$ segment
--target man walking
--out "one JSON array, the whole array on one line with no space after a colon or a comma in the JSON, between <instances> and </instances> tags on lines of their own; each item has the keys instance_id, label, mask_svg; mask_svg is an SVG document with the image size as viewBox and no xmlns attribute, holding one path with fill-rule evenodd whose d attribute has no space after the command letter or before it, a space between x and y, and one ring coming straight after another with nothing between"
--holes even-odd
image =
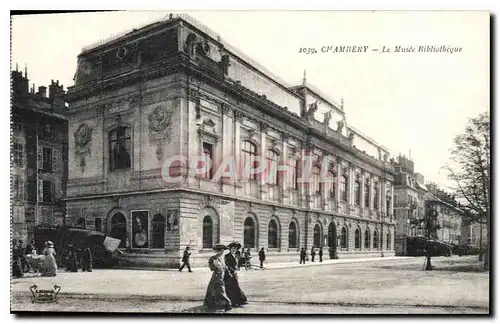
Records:
<instances>
[{"instance_id":1,"label":"man walking","mask_svg":"<svg viewBox=\"0 0 500 324\"><path fill-rule=\"evenodd\" d=\"M314 262L315 256L315 249L314 245L311 249L311 262Z\"/></svg>"},{"instance_id":2,"label":"man walking","mask_svg":"<svg viewBox=\"0 0 500 324\"><path fill-rule=\"evenodd\" d=\"M305 264L306 255L306 251L305 251L304 247L302 247L300 253L300 264Z\"/></svg>"},{"instance_id":3,"label":"man walking","mask_svg":"<svg viewBox=\"0 0 500 324\"><path fill-rule=\"evenodd\" d=\"M321 246L319 248L319 254L318 252L319 256L319 262L322 262L323 252L323 250Z\"/></svg>"},{"instance_id":4,"label":"man walking","mask_svg":"<svg viewBox=\"0 0 500 324\"><path fill-rule=\"evenodd\" d=\"M259 255L260 267L262 270L263 266L263 262L264 262L266 258L264 249L263 246L259 252Z\"/></svg>"},{"instance_id":5,"label":"man walking","mask_svg":"<svg viewBox=\"0 0 500 324\"><path fill-rule=\"evenodd\" d=\"M181 267L179 268L179 272L183 272L182 271L185 265L186 266L187 266L189 272L193 272L190 267L189 258L191 254L189 245L187 246L184 251L182 261L183 263Z\"/></svg>"}]
</instances>

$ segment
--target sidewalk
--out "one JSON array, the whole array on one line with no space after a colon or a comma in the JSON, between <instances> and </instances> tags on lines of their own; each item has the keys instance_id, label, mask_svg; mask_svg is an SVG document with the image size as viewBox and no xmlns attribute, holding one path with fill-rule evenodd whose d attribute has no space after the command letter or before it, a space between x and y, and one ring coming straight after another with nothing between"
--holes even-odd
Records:
<instances>
[{"instance_id":1,"label":"sidewalk","mask_svg":"<svg viewBox=\"0 0 500 324\"><path fill-rule=\"evenodd\" d=\"M315 261L317 262L312 262L308 261L304 264L300 264L297 262L267 263L264 263L263 270L271 270L293 268L298 268L318 266L322 266L340 264L354 263L365 262L377 262L386 261L401 260L414 259L414 257L394 256L392 257L359 258L339 259L331 259L323 260L323 262ZM177 269L169 268L152 268L130 267L120 267L118 266L113 268L116 269L144 270L153 271L178 271ZM202 271L210 272L207 264L207 267L195 267L191 269L197 272ZM252 268L260 268L260 263L256 262L257 263L252 263ZM187 272L187 269L183 270Z\"/></svg>"}]
</instances>

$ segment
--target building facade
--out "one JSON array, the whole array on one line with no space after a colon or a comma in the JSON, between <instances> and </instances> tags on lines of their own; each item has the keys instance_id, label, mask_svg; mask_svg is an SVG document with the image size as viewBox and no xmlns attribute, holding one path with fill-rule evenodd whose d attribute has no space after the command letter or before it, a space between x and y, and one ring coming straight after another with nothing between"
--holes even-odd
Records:
<instances>
[{"instance_id":1,"label":"building facade","mask_svg":"<svg viewBox=\"0 0 500 324\"><path fill-rule=\"evenodd\" d=\"M136 30L108 42L87 48L79 55L75 84L68 89L69 115L69 179L67 189L67 219L69 223L79 223L122 240L121 247L127 250L121 260L123 264L168 266L178 266L184 246L191 246L193 264L205 265L214 244L239 241L252 250L266 248L268 262L297 260L300 248L324 247L325 257L336 258L389 255L394 251L393 185L394 177L387 150L347 124L343 105L334 102L308 84L305 75L303 85L289 87L227 44L207 28L186 16L169 18ZM288 170L284 175L271 167L263 174L245 174L240 167L260 156L262 165L282 166ZM195 174L201 156L208 156L214 163L202 173ZM320 172L325 172L334 182L321 182ZM306 174L305 160L310 161L310 173ZM312 180L302 183L301 178Z\"/></svg>"},{"instance_id":2,"label":"building facade","mask_svg":"<svg viewBox=\"0 0 500 324\"><path fill-rule=\"evenodd\" d=\"M62 85L57 82L52 81L47 95L47 87L40 86L35 94L34 84L30 90L26 69L24 74L17 70L11 72L12 88L11 133L11 193L12 223L12 238L27 241L33 239L34 227L38 225L55 225L64 223L65 205L62 199L66 190L67 174L67 120L65 116L66 108L64 100L65 93Z\"/></svg>"}]
</instances>

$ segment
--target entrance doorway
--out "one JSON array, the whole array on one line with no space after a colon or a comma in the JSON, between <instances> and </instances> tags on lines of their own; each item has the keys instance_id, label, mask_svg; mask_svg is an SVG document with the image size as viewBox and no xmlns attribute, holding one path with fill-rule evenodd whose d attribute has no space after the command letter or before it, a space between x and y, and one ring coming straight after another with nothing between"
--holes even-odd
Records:
<instances>
[{"instance_id":1,"label":"entrance doorway","mask_svg":"<svg viewBox=\"0 0 500 324\"><path fill-rule=\"evenodd\" d=\"M329 253L330 259L336 259L338 258L337 253L337 233L335 223L332 221L329 226L328 231L328 241Z\"/></svg>"}]
</instances>

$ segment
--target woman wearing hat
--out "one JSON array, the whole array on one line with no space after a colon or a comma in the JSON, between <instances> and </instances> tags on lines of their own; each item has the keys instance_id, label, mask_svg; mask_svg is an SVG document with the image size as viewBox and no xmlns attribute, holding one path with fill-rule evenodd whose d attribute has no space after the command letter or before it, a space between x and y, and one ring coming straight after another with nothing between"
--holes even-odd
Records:
<instances>
[{"instance_id":1,"label":"woman wearing hat","mask_svg":"<svg viewBox=\"0 0 500 324\"><path fill-rule=\"evenodd\" d=\"M241 248L241 244L236 242L231 243L227 246L231 252L225 255L225 261L227 269L224 278L226 289L227 294L231 302L232 306L237 307L247 304L247 298L241 289L239 285L238 276L238 260L236 256L236 253L239 248Z\"/></svg>"},{"instance_id":2,"label":"woman wearing hat","mask_svg":"<svg viewBox=\"0 0 500 324\"><path fill-rule=\"evenodd\" d=\"M45 247L43 251L44 258L42 266L40 271L41 275L47 277L51 277L56 276L57 272L57 264L55 258L56 252L55 254L54 245L50 240L45 243Z\"/></svg>"},{"instance_id":3,"label":"woman wearing hat","mask_svg":"<svg viewBox=\"0 0 500 324\"><path fill-rule=\"evenodd\" d=\"M208 264L210 268L213 273L210 281L208 285L206 294L204 302L204 305L213 310L222 309L226 310L226 311L231 309L231 302L226 293L224 279L224 274L226 270L226 267L223 255L224 251L228 248L224 245L216 245L214 248L217 254L209 258Z\"/></svg>"}]
</instances>

